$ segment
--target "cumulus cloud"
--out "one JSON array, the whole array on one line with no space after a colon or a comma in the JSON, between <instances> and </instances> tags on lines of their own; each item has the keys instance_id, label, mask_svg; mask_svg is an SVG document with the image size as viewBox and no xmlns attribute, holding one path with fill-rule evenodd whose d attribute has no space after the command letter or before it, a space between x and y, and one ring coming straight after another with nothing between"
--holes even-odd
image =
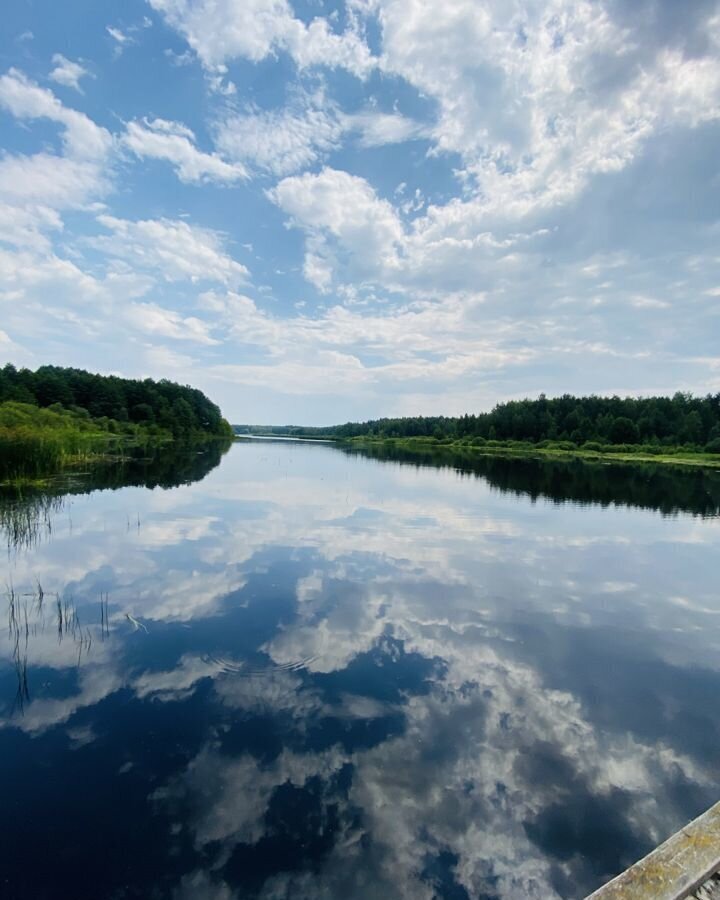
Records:
<instances>
[{"instance_id":1,"label":"cumulus cloud","mask_svg":"<svg viewBox=\"0 0 720 900\"><path fill-rule=\"evenodd\" d=\"M362 414L472 408L527 393L573 389L647 392L713 388L719 384L712 337L716 330L717 253L715 145L720 121L720 18L709 0L684 9L664 0L528 3L454 1L440 9L436 0L355 0L328 16L281 0L151 0L152 9L184 39L175 61L198 60L213 91L201 109L144 108L140 98L114 136L83 112L79 93L74 109L14 67L0 77L0 106L38 141L33 154L10 150L0 157L0 242L21 251L5 294L41 305L37 284L56 270L67 321L77 312L69 284L77 280L77 304L92 295L137 300L157 288L152 304L177 311L147 353L176 363L184 357L160 343L193 332L192 296L170 297L208 281L236 291L248 275L217 228L236 229L230 210L237 199L237 240L255 243L267 301L242 312L238 298L204 308L193 341L228 339L215 374L232 404L231 378L247 385L246 400L263 390L290 398L282 409L294 414L296 397L318 391L311 416L329 420L345 416L353 389L362 393ZM177 174L180 206L166 207L160 192L147 210L144 196L124 194L122 210L97 207L148 177L147 160L165 161ZM80 92L91 67L101 89L99 64L55 54L50 80ZM148 23L108 25L109 39L120 49L135 41ZM253 348L250 359L236 359L242 331L229 321L230 309L249 323L244 346ZM357 335L355 342L339 337L340 306L344 305ZM201 190L211 184L232 188L206 204ZM101 210L111 232L87 240ZM196 79L198 70L167 69L174 79ZM284 322L299 343L293 348L279 336ZM587 355L614 362L588 372ZM333 389L346 400L321 412ZM203 218L185 222L181 210L201 210ZM253 72L273 89L259 92ZM400 328L407 327L417 343L411 348ZM295 280L298 270L306 276L307 292ZM367 338L386 328L387 340ZM280 218L297 233L283 233Z\"/></svg>"},{"instance_id":2,"label":"cumulus cloud","mask_svg":"<svg viewBox=\"0 0 720 900\"><path fill-rule=\"evenodd\" d=\"M86 115L63 105L49 90L40 87L17 69L11 68L8 72L0 77L0 105L17 118L24 119L49 119L64 127L64 142L66 153L78 159L90 160L103 158L110 150L112 139L108 131L97 125Z\"/></svg>"},{"instance_id":3,"label":"cumulus cloud","mask_svg":"<svg viewBox=\"0 0 720 900\"><path fill-rule=\"evenodd\" d=\"M67 87L70 87L82 93L80 82L83 77L88 77L90 74L86 68L78 62L70 60L58 53L53 55L52 61L55 67L49 75L50 79Z\"/></svg>"},{"instance_id":4,"label":"cumulus cloud","mask_svg":"<svg viewBox=\"0 0 720 900\"><path fill-rule=\"evenodd\" d=\"M21 207L2 202L0 206L0 242L19 247L28 247L37 250L48 250L52 244L45 232L62 229L62 220L57 211L40 203L26 203ZM8 178L9 172L0 165L0 196L8 198L7 186L13 187L17 184L12 177Z\"/></svg>"},{"instance_id":5,"label":"cumulus cloud","mask_svg":"<svg viewBox=\"0 0 720 900\"><path fill-rule=\"evenodd\" d=\"M401 143L410 140L429 137L429 130L423 125L407 117L397 113L385 113L377 111L366 111L346 117L345 122L347 127L359 133L359 143L361 147L369 148Z\"/></svg>"},{"instance_id":6,"label":"cumulus cloud","mask_svg":"<svg viewBox=\"0 0 720 900\"><path fill-rule=\"evenodd\" d=\"M226 253L224 237L213 230L190 225L184 221L167 219L131 221L107 215L99 215L98 222L112 233L112 237L99 236L90 240L94 247L104 250L108 255L127 260L139 268L157 272L168 282L188 280L192 282L213 281L231 285L244 280L248 274L247 268Z\"/></svg>"},{"instance_id":7,"label":"cumulus cloud","mask_svg":"<svg viewBox=\"0 0 720 900\"><path fill-rule=\"evenodd\" d=\"M210 369L215 379L246 386L269 389L296 395L309 394L352 398L376 391L392 395L429 390L447 391L447 386L468 379L491 377L497 371L525 365L536 357L537 351L518 343L518 337L507 324L489 326L476 318L482 298L447 298L443 305L428 301L373 313L335 305L317 316L277 317L262 311L251 298L233 293L202 295L202 308L214 311L229 342L261 352L261 359L217 364ZM461 405L468 400L465 395L445 401Z\"/></svg>"},{"instance_id":8,"label":"cumulus cloud","mask_svg":"<svg viewBox=\"0 0 720 900\"><path fill-rule=\"evenodd\" d=\"M153 8L164 16L169 25L182 34L207 68L213 70L238 56L258 63L276 50L287 51L300 68L320 65L332 68L341 67L359 76L365 75L374 64L370 51L356 29L350 28L340 34L333 31L326 18L318 17L307 24L295 17L288 0L249 0L239 3L234 0L149 0Z\"/></svg>"},{"instance_id":9,"label":"cumulus cloud","mask_svg":"<svg viewBox=\"0 0 720 900\"><path fill-rule=\"evenodd\" d=\"M110 184L108 164L112 148L112 138L109 132L98 126L87 116L62 104L52 92L39 86L17 69L11 69L0 77L0 106L21 121L48 119L62 128L62 153L42 151L31 155L7 153L0 158L0 239L13 245L49 249L48 232L63 230L61 215L64 210L81 209L105 194Z\"/></svg>"},{"instance_id":10,"label":"cumulus cloud","mask_svg":"<svg viewBox=\"0 0 720 900\"><path fill-rule=\"evenodd\" d=\"M45 224L56 225L57 221L47 210L77 209L84 207L92 200L103 195L109 186L108 178L101 165L96 162L44 153L40 153L30 156L8 155L0 160L0 196L16 208L22 205L21 216L31 214L33 210L38 210L38 228Z\"/></svg>"},{"instance_id":11,"label":"cumulus cloud","mask_svg":"<svg viewBox=\"0 0 720 900\"><path fill-rule=\"evenodd\" d=\"M566 202L584 188L592 175L620 170L636 157L645 141L660 128L681 124L692 126L717 117L720 106L720 66L717 55L717 28L711 30L711 44L705 55L685 55L675 46L658 44L649 55L647 42L614 18L606 4L560 0L549 9L545 4L508 5L502 2L477 3L459 0L446 8L440 17L432 0L421 0L410 8L399 0L379 0L368 5L378 16L383 32L383 70L400 76L437 101L439 114L434 136L437 150L461 153L478 192L477 213L528 214L534 207ZM448 219L459 215L457 203L447 210Z\"/></svg>"},{"instance_id":12,"label":"cumulus cloud","mask_svg":"<svg viewBox=\"0 0 720 900\"><path fill-rule=\"evenodd\" d=\"M208 325L196 317L184 317L175 311L162 308L155 304L149 303L133 303L124 308L123 315L133 326L149 335L156 335L169 338L194 342L207 345L220 343L210 336Z\"/></svg>"},{"instance_id":13,"label":"cumulus cloud","mask_svg":"<svg viewBox=\"0 0 720 900\"><path fill-rule=\"evenodd\" d=\"M304 231L306 243L304 270L306 278L322 292L347 285L355 293L365 285L374 285L387 290L406 290L411 287L419 293L428 292L443 295L456 291L476 292L479 285L485 286L491 263L505 258L511 267L522 250L547 232L515 233L500 237L486 230L470 230L461 222L453 222L453 228L442 229L436 225L436 214L443 214L447 208L431 209L427 216L418 217L409 228L402 219L401 210L378 194L368 180L326 166L320 172L288 177L279 182L267 195L289 216L289 223Z\"/></svg>"},{"instance_id":14,"label":"cumulus cloud","mask_svg":"<svg viewBox=\"0 0 720 900\"><path fill-rule=\"evenodd\" d=\"M247 269L226 251L223 235L176 220L142 220L137 223L102 215L101 222L115 237L88 238L86 244L104 252L104 270L90 272L77 244L70 259L56 251L52 238L65 232L62 214L69 210L97 211L93 203L109 191L114 145L112 136L82 113L64 106L51 92L37 85L15 69L0 77L0 105L21 120L47 119L61 126L62 153L8 154L0 160L0 241L16 249L0 251L3 290L0 296L6 321L20 337L55 341L62 335L107 340L117 326L171 340L183 340L208 347L214 344L208 325L196 317L162 307L156 303L142 304L127 301L144 295L158 277L167 283L206 280L232 286L247 278ZM144 135L134 132L136 151L166 155L177 165L180 175L189 179L237 177L239 170L215 156L199 152L179 127L155 124L146 130L151 138L157 131L161 146L141 143Z\"/></svg>"},{"instance_id":15,"label":"cumulus cloud","mask_svg":"<svg viewBox=\"0 0 720 900\"><path fill-rule=\"evenodd\" d=\"M332 104L326 103L320 94L303 98L279 110L266 110L252 109L240 114L231 114L217 124L216 144L228 157L280 176L305 168L319 158L337 147L343 132L343 125L337 108Z\"/></svg>"},{"instance_id":16,"label":"cumulus cloud","mask_svg":"<svg viewBox=\"0 0 720 900\"><path fill-rule=\"evenodd\" d=\"M269 192L270 198L288 214L293 222L305 229L308 235L308 250L305 262L305 274L321 291L330 288L332 273L335 264L333 246L351 249L353 256L351 270L358 280L382 272L389 276L399 265L398 253L403 240L402 225L390 203L380 198L366 180L343 171L326 167L318 174L306 174L285 179Z\"/></svg>"},{"instance_id":17,"label":"cumulus cloud","mask_svg":"<svg viewBox=\"0 0 720 900\"><path fill-rule=\"evenodd\" d=\"M344 113L338 104L328 99L323 92L298 96L280 109L266 110L251 108L242 113L231 113L219 121L216 128L216 144L228 157L278 176L285 176L309 167L341 147L346 137L355 135L359 146L365 148L405 142L425 135L425 130L420 124L402 115L371 110L352 114Z\"/></svg>"},{"instance_id":18,"label":"cumulus cloud","mask_svg":"<svg viewBox=\"0 0 720 900\"><path fill-rule=\"evenodd\" d=\"M231 183L247 178L247 172L244 166L238 162L228 163L216 153L206 153L199 150L196 145L196 139L193 131L180 123L157 119L129 123L122 143L139 157L166 160L172 164L181 182L199 184L206 182Z\"/></svg>"}]
</instances>

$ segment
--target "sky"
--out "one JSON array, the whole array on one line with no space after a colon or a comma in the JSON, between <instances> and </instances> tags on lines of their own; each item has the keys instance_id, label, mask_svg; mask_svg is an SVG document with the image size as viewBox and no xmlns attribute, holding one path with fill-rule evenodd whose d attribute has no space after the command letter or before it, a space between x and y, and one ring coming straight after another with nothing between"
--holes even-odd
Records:
<instances>
[{"instance_id":1,"label":"sky","mask_svg":"<svg viewBox=\"0 0 720 900\"><path fill-rule=\"evenodd\" d=\"M16 0L3 8L0 32L0 360L33 368L50 363L133 377L165 377L202 388L234 423L325 424L383 416L480 412L503 400L545 394L720 392L720 3L713 0L251 0Z\"/></svg>"}]
</instances>

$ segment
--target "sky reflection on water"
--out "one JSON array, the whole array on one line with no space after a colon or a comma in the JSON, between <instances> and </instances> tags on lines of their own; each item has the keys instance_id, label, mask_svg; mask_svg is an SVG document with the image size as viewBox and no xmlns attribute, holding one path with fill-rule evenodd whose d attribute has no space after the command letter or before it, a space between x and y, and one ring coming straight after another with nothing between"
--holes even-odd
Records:
<instances>
[{"instance_id":1,"label":"sky reflection on water","mask_svg":"<svg viewBox=\"0 0 720 900\"><path fill-rule=\"evenodd\" d=\"M166 491L135 487L71 496L50 512L53 527L37 545L8 554L5 580L17 597L20 658L26 663L27 695L18 705L18 656L12 639L0 643L0 790L0 887L16 898L376 898L567 898L583 896L718 798L719 603L714 576L720 521L708 507L664 517L629 488L626 507L616 484L614 506L529 499L526 486L546 476L525 469L493 479L348 455L328 446L264 443L238 444L204 480ZM81 634L58 634L55 592L77 612ZM108 594L109 633L101 632L101 596ZM713 493L693 475L693 496ZM42 611L33 595L39 582L45 594Z\"/></svg>"}]
</instances>

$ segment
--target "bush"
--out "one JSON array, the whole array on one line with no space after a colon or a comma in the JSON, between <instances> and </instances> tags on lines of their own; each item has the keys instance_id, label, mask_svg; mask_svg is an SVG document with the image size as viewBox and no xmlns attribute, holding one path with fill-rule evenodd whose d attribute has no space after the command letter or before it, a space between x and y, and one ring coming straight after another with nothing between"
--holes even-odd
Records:
<instances>
[{"instance_id":1,"label":"bush","mask_svg":"<svg viewBox=\"0 0 720 900\"><path fill-rule=\"evenodd\" d=\"M704 448L705 452L715 454L720 454L720 437L715 438L707 443Z\"/></svg>"}]
</instances>

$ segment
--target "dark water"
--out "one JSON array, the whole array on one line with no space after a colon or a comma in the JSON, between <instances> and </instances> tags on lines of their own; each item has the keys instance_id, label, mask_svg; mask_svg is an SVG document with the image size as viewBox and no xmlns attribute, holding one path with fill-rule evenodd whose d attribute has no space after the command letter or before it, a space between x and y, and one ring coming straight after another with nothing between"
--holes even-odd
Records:
<instances>
[{"instance_id":1,"label":"dark water","mask_svg":"<svg viewBox=\"0 0 720 900\"><path fill-rule=\"evenodd\" d=\"M232 898L449 898L580 898L718 799L720 791L720 601L717 579L720 491L717 477L696 472L413 456L370 458L321 445L250 442L229 450L135 464L62 483L44 496L4 497L0 514L6 549L0 672L0 896L7 898L228 900Z\"/></svg>"}]
</instances>

